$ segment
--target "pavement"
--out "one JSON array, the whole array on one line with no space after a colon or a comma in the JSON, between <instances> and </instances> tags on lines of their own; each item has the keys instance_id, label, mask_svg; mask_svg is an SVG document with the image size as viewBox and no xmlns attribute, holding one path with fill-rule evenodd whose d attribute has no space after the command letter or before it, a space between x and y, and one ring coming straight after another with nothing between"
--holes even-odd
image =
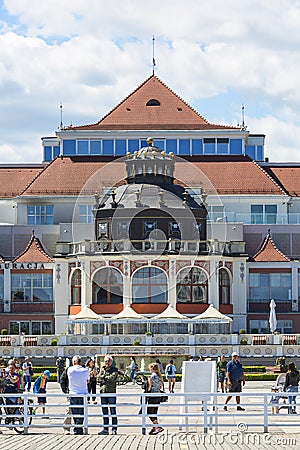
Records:
<instances>
[{"instance_id":1,"label":"pavement","mask_svg":"<svg viewBox=\"0 0 300 450\"><path fill-rule=\"evenodd\" d=\"M212 407L207 416L208 428L204 434L204 426L205 418L202 409L202 404L198 399L190 404L187 410L189 427L186 429L186 423L179 424L179 412L186 412L180 406L180 397L173 396L159 408L159 421L164 428L163 432L155 436L149 435L151 421L147 420L147 426L146 435L142 435L141 418L138 414L139 407L139 398L142 391L140 386L129 384L119 387L118 409L119 427L117 436L98 436L98 432L102 429L101 409L99 404L89 406L89 422L88 435L78 436L64 434L62 426L63 417L67 403L65 398L49 396L46 413L50 418L41 417L40 408L37 416L33 418L34 427L29 429L29 435L17 435L14 430L2 428L3 433L0 437L0 450L12 449L33 450L65 450L119 449L123 450L136 449L168 450L210 449L226 450L236 448L245 450L252 449L280 448L300 449L300 421L297 415L288 415L286 407L282 409L279 415L268 415L269 425L268 432L264 434L263 421L264 410L262 403L261 392L269 392L274 382L247 382L244 390L245 396L242 400L245 411L238 412L233 398L229 403L227 412L223 411L224 398L219 398L218 417L218 424L215 423L215 413ZM48 394L61 394L60 386L56 383L48 383ZM180 392L181 384L176 382L175 394ZM210 419L217 428L209 429ZM270 405L268 409L270 414Z\"/></svg>"}]
</instances>

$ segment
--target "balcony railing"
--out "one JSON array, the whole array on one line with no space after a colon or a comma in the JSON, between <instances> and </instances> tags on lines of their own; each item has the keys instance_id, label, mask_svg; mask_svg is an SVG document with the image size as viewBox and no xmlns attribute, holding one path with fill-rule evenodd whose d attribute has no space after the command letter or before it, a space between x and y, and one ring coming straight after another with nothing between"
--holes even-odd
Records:
<instances>
[{"instance_id":1,"label":"balcony railing","mask_svg":"<svg viewBox=\"0 0 300 450\"><path fill-rule=\"evenodd\" d=\"M215 213L209 214L208 218L208 222L212 223L219 222L241 223L248 224L269 224L267 225L278 224L280 225L285 224L300 224L300 213L278 214L271 213L267 214L245 214L233 212L227 212L225 213Z\"/></svg>"},{"instance_id":2,"label":"balcony railing","mask_svg":"<svg viewBox=\"0 0 300 450\"><path fill-rule=\"evenodd\" d=\"M270 300L248 300L248 304L247 311L249 313L268 313L269 315L270 307ZM296 312L300 310L300 306L299 302L290 300L280 301L276 301L276 312L279 313L283 313Z\"/></svg>"},{"instance_id":3,"label":"balcony railing","mask_svg":"<svg viewBox=\"0 0 300 450\"><path fill-rule=\"evenodd\" d=\"M204 241L194 240L151 240L147 239L143 240L108 240L105 239L97 241L90 241L86 240L69 244L65 244L63 249L61 243L56 253L71 254L85 254L108 253L135 253L144 252L156 254L205 254L217 254L236 255L245 254L245 242L239 241L222 242L217 240L208 240Z\"/></svg>"}]
</instances>

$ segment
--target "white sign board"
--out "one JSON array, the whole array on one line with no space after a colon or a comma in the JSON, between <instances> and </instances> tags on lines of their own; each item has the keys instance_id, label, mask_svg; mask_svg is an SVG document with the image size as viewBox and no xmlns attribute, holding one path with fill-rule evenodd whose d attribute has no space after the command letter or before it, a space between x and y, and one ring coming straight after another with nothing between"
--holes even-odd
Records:
<instances>
[{"instance_id":1,"label":"white sign board","mask_svg":"<svg viewBox=\"0 0 300 450\"><path fill-rule=\"evenodd\" d=\"M217 385L216 362L214 361L183 361L181 392L185 394L194 393L217 393ZM200 397L185 395L185 400L189 401L204 400Z\"/></svg>"}]
</instances>

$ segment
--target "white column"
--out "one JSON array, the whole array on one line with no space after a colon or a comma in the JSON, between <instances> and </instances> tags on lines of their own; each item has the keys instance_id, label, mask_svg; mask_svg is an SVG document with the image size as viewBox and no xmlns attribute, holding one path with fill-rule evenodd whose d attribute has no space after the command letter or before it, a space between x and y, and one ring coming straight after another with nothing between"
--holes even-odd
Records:
<instances>
[{"instance_id":1,"label":"white column","mask_svg":"<svg viewBox=\"0 0 300 450\"><path fill-rule=\"evenodd\" d=\"M177 298L176 289L176 275L177 277L176 270L176 260L170 258L169 261L169 276L168 297L168 303L176 309Z\"/></svg>"},{"instance_id":2,"label":"white column","mask_svg":"<svg viewBox=\"0 0 300 450\"><path fill-rule=\"evenodd\" d=\"M218 272L219 262L220 258L215 259L212 255L210 262L210 274L208 282L208 304L212 304L218 311L219 308L219 301L218 280Z\"/></svg>"},{"instance_id":3,"label":"white column","mask_svg":"<svg viewBox=\"0 0 300 450\"><path fill-rule=\"evenodd\" d=\"M81 305L82 309L88 306L92 303L92 284L90 278L90 261L87 259L82 259L81 262Z\"/></svg>"},{"instance_id":4,"label":"white column","mask_svg":"<svg viewBox=\"0 0 300 450\"><path fill-rule=\"evenodd\" d=\"M10 268L6 268L5 266L4 271L4 312L6 313L10 312L11 306L11 272ZM9 264L6 265L9 266Z\"/></svg>"}]
</instances>

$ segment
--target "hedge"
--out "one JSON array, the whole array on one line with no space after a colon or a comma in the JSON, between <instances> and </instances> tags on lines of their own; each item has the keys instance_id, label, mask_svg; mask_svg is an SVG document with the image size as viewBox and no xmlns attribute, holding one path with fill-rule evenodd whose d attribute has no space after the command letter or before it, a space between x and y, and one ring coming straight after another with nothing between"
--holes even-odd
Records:
<instances>
[{"instance_id":1,"label":"hedge","mask_svg":"<svg viewBox=\"0 0 300 450\"><path fill-rule=\"evenodd\" d=\"M261 373L265 373L266 371L266 367L264 366L243 366L243 369L245 373L257 373L257 372Z\"/></svg>"},{"instance_id":2,"label":"hedge","mask_svg":"<svg viewBox=\"0 0 300 450\"><path fill-rule=\"evenodd\" d=\"M276 381L278 375L277 374L267 373L245 373L245 380L248 381Z\"/></svg>"}]
</instances>

